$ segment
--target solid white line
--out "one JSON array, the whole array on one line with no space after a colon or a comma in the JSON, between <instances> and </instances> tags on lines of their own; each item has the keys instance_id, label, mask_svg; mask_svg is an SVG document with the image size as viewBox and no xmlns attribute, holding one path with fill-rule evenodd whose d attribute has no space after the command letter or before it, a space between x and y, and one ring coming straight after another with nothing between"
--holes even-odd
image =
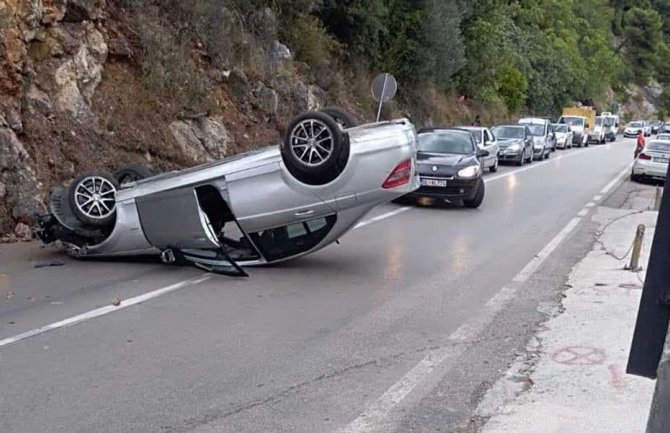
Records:
<instances>
[{"instance_id":1,"label":"solid white line","mask_svg":"<svg viewBox=\"0 0 670 433\"><path fill-rule=\"evenodd\" d=\"M373 223L389 218L404 212L411 209L411 207L403 207L398 209L379 215L368 220L363 221L357 224L354 228L355 229L361 228Z\"/></svg>"},{"instance_id":2,"label":"solid white line","mask_svg":"<svg viewBox=\"0 0 670 433\"><path fill-rule=\"evenodd\" d=\"M111 305L99 308L56 322L7 338L0 340L0 349L20 341L57 329L80 323L118 311L131 306L139 304L185 287L199 284L211 278L211 275L204 275L173 284L135 297L124 300L117 306Z\"/></svg>"},{"instance_id":3,"label":"solid white line","mask_svg":"<svg viewBox=\"0 0 670 433\"><path fill-rule=\"evenodd\" d=\"M449 359L456 357L465 351L464 345L458 346L448 346L432 351L374 402L368 409L347 426L340 430L341 433L367 433L388 430L385 426L385 421L391 411L407 397L416 387L425 382L435 369ZM582 220L581 215L570 220L567 225L512 279L512 284L501 288L485 305L481 312L457 328L447 339L454 342L465 342L474 340L505 307L514 297L521 286L576 228ZM623 175L619 174L608 186L607 191L616 185ZM579 213L588 212L588 209L584 209Z\"/></svg>"},{"instance_id":4,"label":"solid white line","mask_svg":"<svg viewBox=\"0 0 670 433\"><path fill-rule=\"evenodd\" d=\"M600 194L604 196L605 195L615 186L616 186L623 176L625 176L630 170L632 166L632 163L625 169L616 177L603 188L600 192Z\"/></svg>"},{"instance_id":5,"label":"solid white line","mask_svg":"<svg viewBox=\"0 0 670 433\"><path fill-rule=\"evenodd\" d=\"M516 282L525 282L549 256L568 236L582 220L580 217L575 217L529 262L512 280Z\"/></svg>"},{"instance_id":6,"label":"solid white line","mask_svg":"<svg viewBox=\"0 0 670 433\"><path fill-rule=\"evenodd\" d=\"M453 356L457 356L466 349L459 347L447 346L431 352L380 397L364 412L350 424L339 431L343 433L367 433L379 431L389 413L419 385L428 378L435 368ZM516 283L515 287L505 286L490 299L479 314L459 327L447 339L454 342L472 341L514 297L522 282L527 280L550 255L568 236L575 229L582 219L576 216L511 280Z\"/></svg>"}]
</instances>

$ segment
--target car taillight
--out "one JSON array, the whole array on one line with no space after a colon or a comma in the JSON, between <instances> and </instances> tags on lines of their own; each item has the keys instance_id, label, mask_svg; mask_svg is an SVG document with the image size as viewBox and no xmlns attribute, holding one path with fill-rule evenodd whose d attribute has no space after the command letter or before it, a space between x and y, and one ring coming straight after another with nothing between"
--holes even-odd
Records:
<instances>
[{"instance_id":1,"label":"car taillight","mask_svg":"<svg viewBox=\"0 0 670 433\"><path fill-rule=\"evenodd\" d=\"M406 160L399 164L391 173L385 181L382 186L385 189L389 189L404 185L409 183L411 177L412 165L411 160Z\"/></svg>"},{"instance_id":2,"label":"car taillight","mask_svg":"<svg viewBox=\"0 0 670 433\"><path fill-rule=\"evenodd\" d=\"M653 158L650 156L646 154L642 153L639 155L639 159L647 160L651 160Z\"/></svg>"}]
</instances>

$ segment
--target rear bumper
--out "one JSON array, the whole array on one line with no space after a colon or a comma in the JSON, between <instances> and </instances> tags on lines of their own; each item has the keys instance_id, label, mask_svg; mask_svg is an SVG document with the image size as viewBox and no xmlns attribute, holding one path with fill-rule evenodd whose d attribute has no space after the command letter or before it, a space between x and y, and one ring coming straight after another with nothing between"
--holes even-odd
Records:
<instances>
[{"instance_id":1,"label":"rear bumper","mask_svg":"<svg viewBox=\"0 0 670 433\"><path fill-rule=\"evenodd\" d=\"M667 174L668 168L667 164L658 163L652 162L642 161L638 159L634 164L633 169L633 174L638 176L642 176L663 179L665 179Z\"/></svg>"},{"instance_id":2,"label":"rear bumper","mask_svg":"<svg viewBox=\"0 0 670 433\"><path fill-rule=\"evenodd\" d=\"M514 152L506 152L501 150L498 155L498 158L500 162L506 162L504 161L515 162L519 162L522 157L523 152L522 151Z\"/></svg>"}]
</instances>

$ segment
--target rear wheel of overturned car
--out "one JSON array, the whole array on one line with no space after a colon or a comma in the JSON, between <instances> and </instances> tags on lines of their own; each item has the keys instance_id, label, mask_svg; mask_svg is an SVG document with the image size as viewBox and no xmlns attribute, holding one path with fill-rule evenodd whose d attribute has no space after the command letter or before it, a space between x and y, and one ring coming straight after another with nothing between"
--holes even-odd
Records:
<instances>
[{"instance_id":1,"label":"rear wheel of overturned car","mask_svg":"<svg viewBox=\"0 0 670 433\"><path fill-rule=\"evenodd\" d=\"M328 115L336 121L343 129L347 129L352 128L357 126L357 122L353 118L351 115L341 108L332 106L330 107L325 107L319 111Z\"/></svg>"},{"instance_id":2,"label":"rear wheel of overturned car","mask_svg":"<svg viewBox=\"0 0 670 433\"><path fill-rule=\"evenodd\" d=\"M321 112L308 112L294 118L287 130L281 149L282 159L288 171L298 180L309 185L322 185L330 182L337 178L343 171L349 158L349 143L348 136L342 130L341 126L329 115Z\"/></svg>"},{"instance_id":3,"label":"rear wheel of overturned car","mask_svg":"<svg viewBox=\"0 0 670 433\"><path fill-rule=\"evenodd\" d=\"M84 174L75 179L70 186L68 192L70 206L76 218L81 222L86 225L94 227L105 227L113 224L116 216L116 193L119 189L119 185L116 179L108 173L96 171L92 171Z\"/></svg>"},{"instance_id":4,"label":"rear wheel of overturned car","mask_svg":"<svg viewBox=\"0 0 670 433\"><path fill-rule=\"evenodd\" d=\"M485 194L485 186L484 182L480 179L478 183L477 190L473 199L469 200L464 200L463 203L465 207L474 209L480 207L483 201Z\"/></svg>"},{"instance_id":5,"label":"rear wheel of overturned car","mask_svg":"<svg viewBox=\"0 0 670 433\"><path fill-rule=\"evenodd\" d=\"M127 183L133 182L150 177L154 175L153 171L149 168L143 165L139 164L129 164L121 167L114 172L114 177L120 186Z\"/></svg>"}]
</instances>

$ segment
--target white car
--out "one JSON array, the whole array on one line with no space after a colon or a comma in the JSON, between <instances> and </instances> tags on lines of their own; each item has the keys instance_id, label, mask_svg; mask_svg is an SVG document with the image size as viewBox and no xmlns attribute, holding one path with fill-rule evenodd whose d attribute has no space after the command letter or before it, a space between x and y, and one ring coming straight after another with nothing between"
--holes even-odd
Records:
<instances>
[{"instance_id":1,"label":"white car","mask_svg":"<svg viewBox=\"0 0 670 433\"><path fill-rule=\"evenodd\" d=\"M654 138L657 140L670 141L670 133L660 133Z\"/></svg>"},{"instance_id":2,"label":"white car","mask_svg":"<svg viewBox=\"0 0 670 433\"><path fill-rule=\"evenodd\" d=\"M499 160L498 155L499 151L499 147L496 139L492 132L487 127L463 126L457 128L468 130L471 134L480 150L486 150L489 154L489 156L480 158L482 161L482 169L488 169L492 172L498 172Z\"/></svg>"},{"instance_id":3,"label":"white car","mask_svg":"<svg viewBox=\"0 0 670 433\"><path fill-rule=\"evenodd\" d=\"M573 134L572 130L568 124L554 124L553 127L556 134L556 145L557 149L568 149L573 147Z\"/></svg>"},{"instance_id":4,"label":"white car","mask_svg":"<svg viewBox=\"0 0 670 433\"><path fill-rule=\"evenodd\" d=\"M637 157L634 163L631 175L631 180L638 181L646 178L665 179L666 177L670 160L670 141L658 140L652 140L647 143L642 151Z\"/></svg>"},{"instance_id":5,"label":"white car","mask_svg":"<svg viewBox=\"0 0 670 433\"><path fill-rule=\"evenodd\" d=\"M624 137L635 137L638 135L639 131L643 131L645 136L647 135L647 129L648 131L647 125L645 121L633 121L626 125L624 132Z\"/></svg>"}]
</instances>

